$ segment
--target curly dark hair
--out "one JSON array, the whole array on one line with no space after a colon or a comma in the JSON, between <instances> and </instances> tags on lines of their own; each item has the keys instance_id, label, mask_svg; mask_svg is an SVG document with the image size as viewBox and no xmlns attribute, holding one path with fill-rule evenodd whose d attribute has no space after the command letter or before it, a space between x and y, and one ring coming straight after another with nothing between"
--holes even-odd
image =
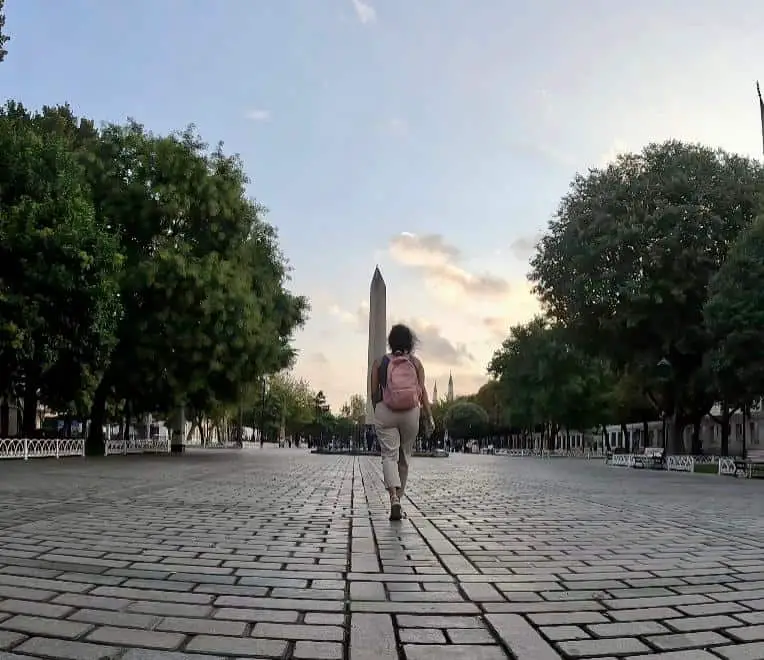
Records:
<instances>
[{"instance_id":1,"label":"curly dark hair","mask_svg":"<svg viewBox=\"0 0 764 660\"><path fill-rule=\"evenodd\" d=\"M388 344L392 353L411 353L418 342L414 333L409 327L403 324L397 324L392 326L388 336Z\"/></svg>"}]
</instances>

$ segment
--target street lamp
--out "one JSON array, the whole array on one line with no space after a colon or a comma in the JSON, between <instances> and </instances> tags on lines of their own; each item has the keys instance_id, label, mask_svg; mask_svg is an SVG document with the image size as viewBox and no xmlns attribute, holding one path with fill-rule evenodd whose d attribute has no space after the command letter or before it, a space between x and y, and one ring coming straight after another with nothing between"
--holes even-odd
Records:
<instances>
[{"instance_id":1,"label":"street lamp","mask_svg":"<svg viewBox=\"0 0 764 660\"><path fill-rule=\"evenodd\" d=\"M660 361L656 365L658 372L659 379L664 382L664 399L662 407L662 432L663 448L665 452L667 446L666 425L666 410L668 381L671 375L672 365L666 357L662 357Z\"/></svg>"},{"instance_id":2,"label":"street lamp","mask_svg":"<svg viewBox=\"0 0 764 660\"><path fill-rule=\"evenodd\" d=\"M261 408L260 431L260 445L262 449L264 445L265 435L265 417L266 399L268 388L268 380L266 375L262 375L262 387Z\"/></svg>"}]
</instances>

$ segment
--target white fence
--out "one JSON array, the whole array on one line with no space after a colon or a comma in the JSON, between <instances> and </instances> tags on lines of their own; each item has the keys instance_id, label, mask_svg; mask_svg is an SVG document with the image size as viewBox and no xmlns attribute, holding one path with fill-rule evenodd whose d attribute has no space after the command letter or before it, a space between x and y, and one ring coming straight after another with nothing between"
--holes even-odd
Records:
<instances>
[{"instance_id":1,"label":"white fence","mask_svg":"<svg viewBox=\"0 0 764 660\"><path fill-rule=\"evenodd\" d=\"M42 439L18 438L0 438L0 459L20 459L27 460L37 458L56 458L78 456L85 456L85 438L64 438ZM149 453L170 453L170 441L169 436L155 438L122 440L123 439L110 439L105 442L104 451L104 456Z\"/></svg>"},{"instance_id":2,"label":"white fence","mask_svg":"<svg viewBox=\"0 0 764 660\"><path fill-rule=\"evenodd\" d=\"M104 456L150 453L169 453L171 449L170 439L169 435L152 438L109 439L105 443Z\"/></svg>"},{"instance_id":3,"label":"white fence","mask_svg":"<svg viewBox=\"0 0 764 660\"><path fill-rule=\"evenodd\" d=\"M695 456L691 455L668 455L665 460L665 467L666 471L683 472L696 472L696 466L703 465L714 465L716 474L727 476L738 476L738 471L733 457L710 456L702 455ZM639 454L613 454L609 462L611 467L634 467L638 462Z\"/></svg>"},{"instance_id":4,"label":"white fence","mask_svg":"<svg viewBox=\"0 0 764 660\"><path fill-rule=\"evenodd\" d=\"M85 439L38 439L16 438L0 438L0 459L20 459L27 460L31 458L56 458L72 456L85 456Z\"/></svg>"}]
</instances>

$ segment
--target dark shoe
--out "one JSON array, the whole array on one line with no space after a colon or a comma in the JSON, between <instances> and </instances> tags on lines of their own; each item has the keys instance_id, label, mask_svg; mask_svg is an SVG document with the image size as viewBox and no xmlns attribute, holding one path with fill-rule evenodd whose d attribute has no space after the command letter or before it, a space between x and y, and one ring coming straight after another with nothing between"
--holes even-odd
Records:
<instances>
[{"instance_id":1,"label":"dark shoe","mask_svg":"<svg viewBox=\"0 0 764 660\"><path fill-rule=\"evenodd\" d=\"M399 498L395 497L395 498L391 500L390 521L400 521L402 516L402 510Z\"/></svg>"}]
</instances>

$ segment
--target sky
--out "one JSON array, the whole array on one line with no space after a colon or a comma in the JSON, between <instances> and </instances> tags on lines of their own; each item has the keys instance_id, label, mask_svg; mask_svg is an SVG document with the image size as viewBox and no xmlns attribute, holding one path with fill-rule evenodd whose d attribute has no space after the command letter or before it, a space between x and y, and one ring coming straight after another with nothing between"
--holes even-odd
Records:
<instances>
[{"instance_id":1,"label":"sky","mask_svg":"<svg viewBox=\"0 0 764 660\"><path fill-rule=\"evenodd\" d=\"M0 66L0 94L32 106L69 102L77 113L100 121L121 122L131 116L160 134L195 124L205 139L240 154L252 181L249 193L268 208L267 220L278 229L281 246L292 267L290 289L311 299L310 319L294 339L300 353L293 372L324 392L335 410L354 393L365 393L369 282L377 264L387 283L388 324L406 321L417 332L429 382L443 393L452 372L456 394L472 393L487 379L485 367L511 325L526 321L539 311L526 279L532 250L576 173L605 164L619 152L639 150L650 142L676 138L761 157L761 135L754 80L763 76L764 4L745 0L646 0L636 4L606 0L253 0L6 0L9 57Z\"/></svg>"}]
</instances>

